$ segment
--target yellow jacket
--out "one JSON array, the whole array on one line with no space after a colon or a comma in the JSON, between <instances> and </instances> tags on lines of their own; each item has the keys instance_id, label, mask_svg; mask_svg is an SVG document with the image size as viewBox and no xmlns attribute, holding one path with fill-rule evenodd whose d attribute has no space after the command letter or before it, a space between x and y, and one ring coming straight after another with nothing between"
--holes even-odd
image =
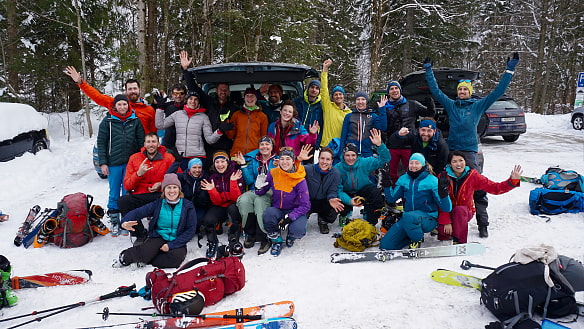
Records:
<instances>
[{"instance_id":1,"label":"yellow jacket","mask_svg":"<svg viewBox=\"0 0 584 329\"><path fill-rule=\"evenodd\" d=\"M328 72L322 72L320 80L321 82L321 101L323 113L323 118L324 124L321 143L320 146L327 146L333 138L340 138L345 115L352 112L348 106L346 109L342 110L331 100L328 85Z\"/></svg>"}]
</instances>

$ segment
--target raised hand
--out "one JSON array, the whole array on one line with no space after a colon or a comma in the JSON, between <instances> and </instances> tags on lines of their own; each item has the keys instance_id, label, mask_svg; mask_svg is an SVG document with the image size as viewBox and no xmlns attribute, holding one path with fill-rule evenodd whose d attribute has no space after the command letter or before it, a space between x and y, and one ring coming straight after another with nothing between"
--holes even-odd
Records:
<instances>
[{"instance_id":1,"label":"raised hand","mask_svg":"<svg viewBox=\"0 0 584 329\"><path fill-rule=\"evenodd\" d=\"M235 181L236 181L242 178L242 171L240 170L238 170L234 172L231 175L230 180Z\"/></svg>"},{"instance_id":2,"label":"raised hand","mask_svg":"<svg viewBox=\"0 0 584 329\"><path fill-rule=\"evenodd\" d=\"M259 190L268 185L268 182L266 181L267 175L263 173L259 173L256 179L255 185L255 189Z\"/></svg>"},{"instance_id":3,"label":"raised hand","mask_svg":"<svg viewBox=\"0 0 584 329\"><path fill-rule=\"evenodd\" d=\"M328 72L328 68L332 65L332 60L330 59L328 59L323 62L323 67L322 71L324 72Z\"/></svg>"},{"instance_id":4,"label":"raised hand","mask_svg":"<svg viewBox=\"0 0 584 329\"><path fill-rule=\"evenodd\" d=\"M423 67L426 68L432 68L433 64L433 62L430 57L426 57L423 63Z\"/></svg>"},{"instance_id":5,"label":"raised hand","mask_svg":"<svg viewBox=\"0 0 584 329\"><path fill-rule=\"evenodd\" d=\"M245 165L246 162L244 157L242 153L243 152L237 152L236 157L236 159L235 159L237 163L241 165Z\"/></svg>"},{"instance_id":6,"label":"raised hand","mask_svg":"<svg viewBox=\"0 0 584 329\"><path fill-rule=\"evenodd\" d=\"M213 190L215 188L215 184L214 184L213 180L208 181L205 179L204 178L201 182L201 188L208 191Z\"/></svg>"},{"instance_id":7,"label":"raised hand","mask_svg":"<svg viewBox=\"0 0 584 329\"><path fill-rule=\"evenodd\" d=\"M385 106L388 100L388 99L387 95L381 95L380 99L381 100L377 102L378 108L380 108Z\"/></svg>"},{"instance_id":8,"label":"raised hand","mask_svg":"<svg viewBox=\"0 0 584 329\"><path fill-rule=\"evenodd\" d=\"M518 64L519 60L519 56L518 52L514 52L513 54L513 58L512 59L508 57L507 60L507 70L514 71L517 64Z\"/></svg>"},{"instance_id":9,"label":"raised hand","mask_svg":"<svg viewBox=\"0 0 584 329\"><path fill-rule=\"evenodd\" d=\"M318 121L315 120L312 125L310 125L309 129L309 133L312 134L317 134L319 129L319 125Z\"/></svg>"},{"instance_id":10,"label":"raised hand","mask_svg":"<svg viewBox=\"0 0 584 329\"><path fill-rule=\"evenodd\" d=\"M520 165L515 165L515 166L511 173L511 178L514 179L520 179L520 178L523 173L522 169Z\"/></svg>"},{"instance_id":11,"label":"raised hand","mask_svg":"<svg viewBox=\"0 0 584 329\"><path fill-rule=\"evenodd\" d=\"M143 176L146 172L152 169L154 167L149 166L149 164L147 164L147 161L150 161L146 158L145 158L138 168L137 174L139 177Z\"/></svg>"},{"instance_id":12,"label":"raised hand","mask_svg":"<svg viewBox=\"0 0 584 329\"><path fill-rule=\"evenodd\" d=\"M373 144L377 146L381 146L382 142L381 136L381 132L378 130L374 128L375 129L371 129L370 132L371 136L369 136L369 137Z\"/></svg>"},{"instance_id":13,"label":"raised hand","mask_svg":"<svg viewBox=\"0 0 584 329\"><path fill-rule=\"evenodd\" d=\"M180 59L181 66L183 70L185 70L191 65L193 57L188 57L188 52L186 51L181 51L179 55Z\"/></svg>"},{"instance_id":14,"label":"raised hand","mask_svg":"<svg viewBox=\"0 0 584 329\"><path fill-rule=\"evenodd\" d=\"M80 84L82 83L82 78L80 73L72 66L67 66L65 70L64 71L65 74L71 77L71 78L75 83Z\"/></svg>"},{"instance_id":15,"label":"raised hand","mask_svg":"<svg viewBox=\"0 0 584 329\"><path fill-rule=\"evenodd\" d=\"M303 146L302 144L301 150L297 158L299 161L303 161L308 160L313 157L313 154L309 155L313 148L312 145L308 144L304 144Z\"/></svg>"}]
</instances>

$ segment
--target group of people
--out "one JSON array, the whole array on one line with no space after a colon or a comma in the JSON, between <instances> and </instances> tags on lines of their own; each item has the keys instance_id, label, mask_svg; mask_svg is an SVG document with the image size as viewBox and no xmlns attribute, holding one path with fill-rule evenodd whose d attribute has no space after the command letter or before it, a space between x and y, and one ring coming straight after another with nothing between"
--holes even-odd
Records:
<instances>
[{"instance_id":1,"label":"group of people","mask_svg":"<svg viewBox=\"0 0 584 329\"><path fill-rule=\"evenodd\" d=\"M469 221L476 212L480 236L487 237L486 197L475 192L504 193L518 185L521 168L516 165L508 181L495 183L481 175L476 159L478 140L475 130L480 116L508 87L518 60L517 54L507 62L507 69L496 89L484 99L472 98L472 83L465 80L459 83L457 100L451 100L439 90L433 75L431 59L423 62L430 90L448 113L451 127L448 142L444 139L433 118L435 113L433 102L427 107L416 101L405 99L399 81L390 81L376 109L370 109L368 93L360 91L355 94L355 107L351 109L345 102L347 92L338 84L329 91L328 76L331 59L324 61L320 80L310 81L303 95L293 100L285 100L282 85L265 83L258 91L252 86L244 90L242 105L232 100L229 83L217 83L213 98L203 91L189 70L192 60L184 50L179 56L185 84L173 84L171 101L163 93L154 95L154 104L149 105L140 96L140 86L137 80L127 80L124 93L113 97L102 94L85 82L73 66L64 70L87 96L109 110L99 126L97 145L100 165L109 182L108 212L113 236L131 235L135 237L134 246L121 252L113 265L124 266L148 263L158 267L179 267L186 255L186 246L196 235L207 238L207 258L216 257L219 244L218 236L227 224L228 251L235 253L259 243L258 254L268 253L278 257L284 246L289 248L305 235L310 214L317 214L319 233L329 234L329 226L339 218L339 223L346 223L354 207L364 206L363 218L373 225L377 224L382 208L402 200L405 211L402 218L390 228L380 244L384 250L418 246L426 233L436 229L440 240L452 239L456 243L466 243ZM390 169L381 174L382 194L372 173L382 168ZM166 131L161 144L157 129ZM406 173L398 177L400 162Z\"/></svg>"}]
</instances>

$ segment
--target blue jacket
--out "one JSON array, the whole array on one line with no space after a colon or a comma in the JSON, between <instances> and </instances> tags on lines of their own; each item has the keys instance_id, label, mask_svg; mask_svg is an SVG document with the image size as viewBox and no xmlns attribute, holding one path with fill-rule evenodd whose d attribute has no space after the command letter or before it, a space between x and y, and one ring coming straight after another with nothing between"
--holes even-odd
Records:
<instances>
[{"instance_id":1,"label":"blue jacket","mask_svg":"<svg viewBox=\"0 0 584 329\"><path fill-rule=\"evenodd\" d=\"M306 176L305 178L307 182L310 198L310 200L328 200L334 198L338 198L338 189L341 179L341 175L338 169L333 167L326 174L322 174L317 168L318 164L305 165Z\"/></svg>"},{"instance_id":2,"label":"blue jacket","mask_svg":"<svg viewBox=\"0 0 584 329\"><path fill-rule=\"evenodd\" d=\"M301 96L297 97L294 101L296 107L298 112L298 118L307 131L309 130L314 121L318 121L320 126L320 130L318 134L317 140L315 145L320 145L322 137L322 130L324 126L323 114L320 94L315 101L311 103L308 100L308 95L307 97L308 90Z\"/></svg>"},{"instance_id":3,"label":"blue jacket","mask_svg":"<svg viewBox=\"0 0 584 329\"><path fill-rule=\"evenodd\" d=\"M365 111L361 112L353 108L353 112L345 116L342 129L340 144L342 149L347 143L354 143L357 147L361 156L365 158L373 156L373 144L369 138L371 129L375 128L384 132L387 128L387 122L386 107L378 108L379 114L374 113L372 109L366 109Z\"/></svg>"},{"instance_id":4,"label":"blue jacket","mask_svg":"<svg viewBox=\"0 0 584 329\"><path fill-rule=\"evenodd\" d=\"M341 183L338 187L338 194L343 203L350 206L351 197L348 194L354 194L364 187L374 185L369 177L371 171L383 167L386 163L390 161L391 157L386 145L382 143L377 149L379 156L366 158L359 156L354 164L350 166L342 159L335 167L340 171L341 177Z\"/></svg>"},{"instance_id":5,"label":"blue jacket","mask_svg":"<svg viewBox=\"0 0 584 329\"><path fill-rule=\"evenodd\" d=\"M259 153L259 148L244 155L247 165L241 168L243 176L244 183L248 188L250 190L255 190L255 182L260 171L261 162L257 158ZM262 172L266 174L273 168L275 168L274 161L277 156L273 155L268 162L268 169L264 168Z\"/></svg>"},{"instance_id":6,"label":"blue jacket","mask_svg":"<svg viewBox=\"0 0 584 329\"><path fill-rule=\"evenodd\" d=\"M506 71L495 89L488 95L482 99L472 98L465 100L461 100L457 98L453 100L443 93L439 88L431 68L427 68L425 74L431 92L444 108L448 115L450 124L449 135L447 140L450 150L467 151L478 152L478 137L476 131L478 123L483 113L498 99L503 96L507 88L511 81L513 74Z\"/></svg>"},{"instance_id":7,"label":"blue jacket","mask_svg":"<svg viewBox=\"0 0 584 329\"><path fill-rule=\"evenodd\" d=\"M194 237L197 225L197 217L195 209L193 205L189 200L183 199L182 202L182 207L176 234L176 239L167 242L169 249L175 249L185 246ZM161 236L157 230L157 222L159 218L163 202L164 199L160 198L154 201L129 212L123 217L121 223L140 220L146 217L153 217L149 224L148 233L149 237L161 238Z\"/></svg>"},{"instance_id":8,"label":"blue jacket","mask_svg":"<svg viewBox=\"0 0 584 329\"><path fill-rule=\"evenodd\" d=\"M415 211L417 210L425 212L434 217L438 217L438 207L445 212L450 212L452 208L451 199L447 196L441 199L438 194L438 179L432 175L425 169L416 179L412 179L407 173L399 177L394 187L385 188L386 199L390 204L401 198L404 200L404 212Z\"/></svg>"}]
</instances>

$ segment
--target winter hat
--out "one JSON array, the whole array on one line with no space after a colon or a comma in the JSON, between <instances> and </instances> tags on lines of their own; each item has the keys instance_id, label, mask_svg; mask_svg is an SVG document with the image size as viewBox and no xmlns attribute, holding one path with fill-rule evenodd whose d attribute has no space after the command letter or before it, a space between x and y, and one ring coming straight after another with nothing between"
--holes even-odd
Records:
<instances>
[{"instance_id":1,"label":"winter hat","mask_svg":"<svg viewBox=\"0 0 584 329\"><path fill-rule=\"evenodd\" d=\"M321 88L321 84L319 80L311 80L308 85L307 88L308 90L312 85L316 85L319 89Z\"/></svg>"},{"instance_id":2,"label":"winter hat","mask_svg":"<svg viewBox=\"0 0 584 329\"><path fill-rule=\"evenodd\" d=\"M358 91L360 92L357 92L355 96L355 101L358 98L362 97L366 99L366 101L369 101L368 95L367 93L363 91Z\"/></svg>"},{"instance_id":3,"label":"winter hat","mask_svg":"<svg viewBox=\"0 0 584 329\"><path fill-rule=\"evenodd\" d=\"M359 153L358 150L357 146L353 143L347 143L343 149L342 152L343 154L349 151L355 152L357 154Z\"/></svg>"},{"instance_id":4,"label":"winter hat","mask_svg":"<svg viewBox=\"0 0 584 329\"><path fill-rule=\"evenodd\" d=\"M227 160L229 159L229 155L226 152L222 151L218 151L213 154L213 165L215 161L216 160L222 158L226 159Z\"/></svg>"},{"instance_id":5,"label":"winter hat","mask_svg":"<svg viewBox=\"0 0 584 329\"><path fill-rule=\"evenodd\" d=\"M281 147L280 150L279 156L290 156L294 161L296 157L294 151L291 147Z\"/></svg>"},{"instance_id":6,"label":"winter hat","mask_svg":"<svg viewBox=\"0 0 584 329\"><path fill-rule=\"evenodd\" d=\"M193 96L198 98L199 99L200 99L199 94L195 91L188 91L186 98L187 101L190 97L194 97Z\"/></svg>"},{"instance_id":7,"label":"winter hat","mask_svg":"<svg viewBox=\"0 0 584 329\"><path fill-rule=\"evenodd\" d=\"M413 154L412 154L409 160L411 160L409 161L415 160L421 163L422 165L422 166L426 164L425 156L420 153L415 153Z\"/></svg>"},{"instance_id":8,"label":"winter hat","mask_svg":"<svg viewBox=\"0 0 584 329\"><path fill-rule=\"evenodd\" d=\"M432 120L426 119L421 121L419 126L420 128L425 127L427 127L436 130L436 123Z\"/></svg>"},{"instance_id":9,"label":"winter hat","mask_svg":"<svg viewBox=\"0 0 584 329\"><path fill-rule=\"evenodd\" d=\"M467 80L464 80L460 82L459 83L457 86L457 90L461 87L463 86L467 88L468 88L470 96L472 95L473 91L472 83L471 82Z\"/></svg>"},{"instance_id":10,"label":"winter hat","mask_svg":"<svg viewBox=\"0 0 584 329\"><path fill-rule=\"evenodd\" d=\"M262 142L266 142L271 143L272 146L274 146L274 141L271 137L267 136L264 136L260 138L258 142L258 145L262 143Z\"/></svg>"},{"instance_id":11,"label":"winter hat","mask_svg":"<svg viewBox=\"0 0 584 329\"><path fill-rule=\"evenodd\" d=\"M187 166L189 169L193 167L191 166L198 165L203 166L202 160L198 158L193 158L188 162L188 166Z\"/></svg>"},{"instance_id":12,"label":"winter hat","mask_svg":"<svg viewBox=\"0 0 584 329\"><path fill-rule=\"evenodd\" d=\"M335 95L333 94L338 91L339 92L341 92L346 98L346 93L345 89L341 86L339 85L335 85L337 86L334 86L331 92L331 95Z\"/></svg>"},{"instance_id":13,"label":"winter hat","mask_svg":"<svg viewBox=\"0 0 584 329\"><path fill-rule=\"evenodd\" d=\"M257 96L257 94L255 88L251 87L247 87L249 88L246 88L244 92L244 96L248 94L252 94Z\"/></svg>"},{"instance_id":14,"label":"winter hat","mask_svg":"<svg viewBox=\"0 0 584 329\"><path fill-rule=\"evenodd\" d=\"M399 89L401 94L402 90L402 88L398 81L394 80L393 80L389 82L387 88L387 94L389 94L390 87L393 86L397 86Z\"/></svg>"},{"instance_id":15,"label":"winter hat","mask_svg":"<svg viewBox=\"0 0 584 329\"><path fill-rule=\"evenodd\" d=\"M165 187L169 185L175 185L179 187L180 190L182 187L177 175L175 173L171 173L169 174L165 174L164 177L162 184L162 189L164 192Z\"/></svg>"},{"instance_id":16,"label":"winter hat","mask_svg":"<svg viewBox=\"0 0 584 329\"><path fill-rule=\"evenodd\" d=\"M129 101L126 95L124 94L119 94L115 96L113 102L113 106L114 108L117 103L117 102L122 101L122 100L127 102L129 105Z\"/></svg>"}]
</instances>

